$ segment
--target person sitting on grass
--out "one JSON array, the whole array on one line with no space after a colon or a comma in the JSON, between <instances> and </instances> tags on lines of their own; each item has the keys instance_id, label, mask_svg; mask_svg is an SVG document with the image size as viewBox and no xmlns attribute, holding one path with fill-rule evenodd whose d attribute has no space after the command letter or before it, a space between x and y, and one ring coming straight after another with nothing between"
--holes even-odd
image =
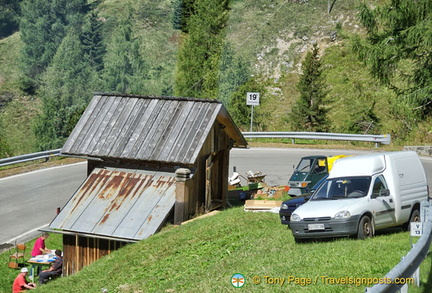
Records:
<instances>
[{"instance_id":1,"label":"person sitting on grass","mask_svg":"<svg viewBox=\"0 0 432 293\"><path fill-rule=\"evenodd\" d=\"M28 274L28 269L25 267L23 267L18 275L15 279L13 283L12 289L13 293L17 293L25 291L25 290L36 289L36 284L31 282L28 282L26 278L27 272Z\"/></svg>"},{"instance_id":2,"label":"person sitting on grass","mask_svg":"<svg viewBox=\"0 0 432 293\"><path fill-rule=\"evenodd\" d=\"M51 277L56 277L61 275L62 273L62 267L63 261L62 254L61 250L58 249L54 251L57 258L54 263L53 263L49 269L41 271L39 275L39 282L41 285L46 283L49 279Z\"/></svg>"}]
</instances>

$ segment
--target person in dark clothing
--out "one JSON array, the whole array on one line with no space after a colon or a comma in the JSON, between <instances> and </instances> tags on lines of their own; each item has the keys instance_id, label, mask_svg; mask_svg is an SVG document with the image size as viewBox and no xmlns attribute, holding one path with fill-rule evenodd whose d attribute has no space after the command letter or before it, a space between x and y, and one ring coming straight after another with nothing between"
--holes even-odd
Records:
<instances>
[{"instance_id":1,"label":"person in dark clothing","mask_svg":"<svg viewBox=\"0 0 432 293\"><path fill-rule=\"evenodd\" d=\"M57 249L55 252L57 258L54 263L53 263L49 269L41 271L39 275L39 283L42 284L46 283L49 279L50 277L54 277L59 276L62 274L62 268L63 260L61 251Z\"/></svg>"}]
</instances>

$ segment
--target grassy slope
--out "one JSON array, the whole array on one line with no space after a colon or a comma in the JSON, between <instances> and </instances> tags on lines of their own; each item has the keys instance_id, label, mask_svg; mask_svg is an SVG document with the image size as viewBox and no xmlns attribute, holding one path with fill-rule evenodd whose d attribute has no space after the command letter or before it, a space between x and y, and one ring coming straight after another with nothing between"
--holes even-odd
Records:
<instances>
[{"instance_id":1,"label":"grassy slope","mask_svg":"<svg viewBox=\"0 0 432 293\"><path fill-rule=\"evenodd\" d=\"M35 151L35 138L31 128L32 117L38 112L38 104L37 99L30 97L20 95L18 87L19 72L18 69L18 55L21 45L19 33L16 33L7 38L0 39L0 104L8 105L5 107L0 107L0 119L2 119L4 129L2 129L6 140L14 153L12 155L31 153Z\"/></svg>"},{"instance_id":2,"label":"grassy slope","mask_svg":"<svg viewBox=\"0 0 432 293\"><path fill-rule=\"evenodd\" d=\"M246 292L363 292L367 285L337 285L323 284L323 276L331 278L381 278L410 250L409 233L396 230L364 241L349 239L301 244L295 244L290 231L280 224L277 214L244 212L242 207L235 207L212 216L190 222L179 227L167 226L159 233L146 240L125 247L89 266L72 276L59 279L37 290L37 292L100 292L102 288L107 288L109 292L233 292L238 289L232 287L229 280L233 274L240 273L246 277L246 284L241 290ZM264 276L283 278L291 277L310 278L316 284L304 285L296 284L272 285L265 282ZM3 290L7 293L5 282L12 283L16 271L2 267L0 269L1 281ZM47 245L52 246L58 245L57 236L51 236ZM261 276L261 284L252 284L252 276ZM422 275L422 283L426 283L427 275ZM429 262L425 260L423 267L428 268ZM411 292L419 292L418 288Z\"/></svg>"},{"instance_id":3,"label":"grassy slope","mask_svg":"<svg viewBox=\"0 0 432 293\"><path fill-rule=\"evenodd\" d=\"M0 39L0 50L1 54L0 61L0 87L2 91L17 92L17 82L19 75L18 70L18 54L21 47L20 37L19 33L16 33L4 39Z\"/></svg>"}]
</instances>

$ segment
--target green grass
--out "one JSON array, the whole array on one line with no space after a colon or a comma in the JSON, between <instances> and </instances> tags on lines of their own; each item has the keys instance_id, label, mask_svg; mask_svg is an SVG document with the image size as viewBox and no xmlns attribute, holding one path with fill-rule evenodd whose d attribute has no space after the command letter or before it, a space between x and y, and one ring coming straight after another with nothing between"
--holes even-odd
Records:
<instances>
[{"instance_id":1,"label":"green grass","mask_svg":"<svg viewBox=\"0 0 432 293\"><path fill-rule=\"evenodd\" d=\"M0 40L0 118L4 128L1 132L13 153L10 156L35 152L36 140L31 126L33 117L38 113L39 109L38 99L34 97L23 96L19 88L19 83L20 75L18 57L22 45L19 32Z\"/></svg>"},{"instance_id":2,"label":"green grass","mask_svg":"<svg viewBox=\"0 0 432 293\"><path fill-rule=\"evenodd\" d=\"M0 95L1 95L7 92L11 93L15 93L19 92L18 87L19 72L18 68L19 64L18 59L19 52L22 44L20 38L20 33L16 33L6 38L0 40L0 53L1 51L0 60Z\"/></svg>"},{"instance_id":3,"label":"green grass","mask_svg":"<svg viewBox=\"0 0 432 293\"><path fill-rule=\"evenodd\" d=\"M101 292L101 288L107 288L109 292L239 292L326 292L364 292L366 285L335 285L323 284L324 276L331 278L380 278L393 268L410 249L410 237L408 233L395 230L364 241L349 239L296 244L290 232L285 226L280 224L278 214L245 212L242 207L236 207L202 219L177 227L169 225L150 238L127 246L96 262L74 275L55 280L34 292ZM9 269L4 265L0 269L1 292L8 292L17 271ZM270 279L265 277L282 278L295 277L300 282L309 278L317 284L304 285L291 283L282 285L269 284ZM236 273L242 273L246 278L246 285L241 289L233 288L229 279ZM431 259L430 255L422 266L421 282L424 287L427 282ZM52 235L48 240L47 246L56 246L58 242L54 242L57 236ZM253 284L252 279L255 275L261 279L261 284ZM410 287L410 292L423 292L418 288Z\"/></svg>"},{"instance_id":4,"label":"green grass","mask_svg":"<svg viewBox=\"0 0 432 293\"><path fill-rule=\"evenodd\" d=\"M14 247L7 251L0 254L0 293L7 292L12 292L12 284L15 278L19 274L19 269L12 269L8 267L9 255L14 252ZM60 234L51 234L45 242L47 248L52 249L62 249L62 238ZM36 239L34 239L26 243L27 247L25 253L25 260L31 259L31 253L34 243Z\"/></svg>"},{"instance_id":5,"label":"green grass","mask_svg":"<svg viewBox=\"0 0 432 293\"><path fill-rule=\"evenodd\" d=\"M39 111L39 107L40 103L39 100L33 97L25 96L16 96L5 108L0 111L1 118L4 126L4 135L7 142L14 155L29 154L40 150L36 148L36 138L32 128L32 122L35 116Z\"/></svg>"}]
</instances>

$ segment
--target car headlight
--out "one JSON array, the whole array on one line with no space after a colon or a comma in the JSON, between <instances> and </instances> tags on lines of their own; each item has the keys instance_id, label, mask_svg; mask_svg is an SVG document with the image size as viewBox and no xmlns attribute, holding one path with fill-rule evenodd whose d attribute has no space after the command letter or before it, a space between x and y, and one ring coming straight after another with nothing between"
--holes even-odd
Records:
<instances>
[{"instance_id":1,"label":"car headlight","mask_svg":"<svg viewBox=\"0 0 432 293\"><path fill-rule=\"evenodd\" d=\"M341 211L336 214L334 218L337 219L349 219L351 216L350 212L345 210L343 211Z\"/></svg>"},{"instance_id":2,"label":"car headlight","mask_svg":"<svg viewBox=\"0 0 432 293\"><path fill-rule=\"evenodd\" d=\"M290 218L290 221L295 221L293 222L297 221L300 221L301 220L300 216L296 215L298 214L293 213Z\"/></svg>"},{"instance_id":3,"label":"car headlight","mask_svg":"<svg viewBox=\"0 0 432 293\"><path fill-rule=\"evenodd\" d=\"M281 209L288 209L288 205L283 203L281 206Z\"/></svg>"}]
</instances>

